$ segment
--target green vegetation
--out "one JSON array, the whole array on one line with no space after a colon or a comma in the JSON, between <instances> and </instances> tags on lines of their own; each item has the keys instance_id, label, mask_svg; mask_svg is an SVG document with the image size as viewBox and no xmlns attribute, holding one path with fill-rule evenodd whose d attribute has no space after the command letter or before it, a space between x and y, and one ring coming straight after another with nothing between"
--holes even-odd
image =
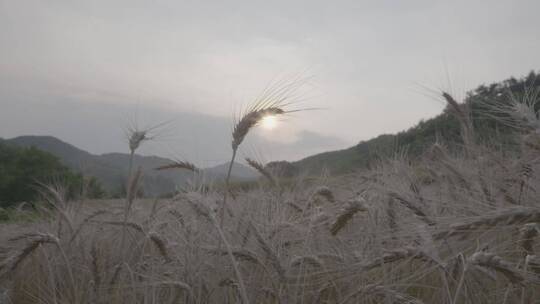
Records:
<instances>
[{"instance_id":1,"label":"green vegetation","mask_svg":"<svg viewBox=\"0 0 540 304\"><path fill-rule=\"evenodd\" d=\"M84 184L85 191L87 196L93 198L103 197L105 193L101 188L100 184L93 178L83 178L82 175L74 173L66 167L61 164L59 160L55 156L32 147L28 148L22 148L16 147L0 142L0 207L5 208L10 207L19 202L34 202L39 196L39 183L49 183L53 181L60 181L68 187L68 194L69 198L73 198L81 193Z\"/></svg>"},{"instance_id":2,"label":"green vegetation","mask_svg":"<svg viewBox=\"0 0 540 304\"><path fill-rule=\"evenodd\" d=\"M4 140L6 144L23 148L35 147L40 150L47 152L59 158L60 162L74 172L82 172L86 175L94 177L98 180L105 191L115 198L126 194L125 185L127 180L131 155L126 153L109 153L98 155L92 154L52 136L21 136ZM186 185L190 180L193 174L184 170L155 170L153 169L175 162L170 159L154 156L144 156L136 154L132 156L134 168L140 167L145 172L141 187L144 191L145 196L152 197L162 196L175 191L178 185ZM231 179L235 181L252 179L257 176L253 170L239 163L234 163ZM214 180L225 180L229 163L203 169L207 177Z\"/></svg>"}]
</instances>

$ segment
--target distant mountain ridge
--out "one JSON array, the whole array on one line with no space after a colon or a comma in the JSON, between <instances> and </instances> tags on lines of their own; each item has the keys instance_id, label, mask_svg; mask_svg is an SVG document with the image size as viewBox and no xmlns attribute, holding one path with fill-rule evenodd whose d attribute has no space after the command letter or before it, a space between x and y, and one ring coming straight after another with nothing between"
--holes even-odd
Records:
<instances>
[{"instance_id":1,"label":"distant mountain ridge","mask_svg":"<svg viewBox=\"0 0 540 304\"><path fill-rule=\"evenodd\" d=\"M129 154L123 153L108 153L100 155L95 155L83 150L52 136L21 136L2 140L4 143L21 147L34 147L54 155L59 158L62 163L73 170L87 175L96 177L108 192L115 193L121 191L127 178L129 162ZM184 170L169 170L157 171L153 168L174 162L170 159L154 156L143 156L135 154L134 159L134 166L142 169L144 174L143 187L145 195L152 196L157 196L172 192L179 186L183 186L194 174ZM241 164L235 163L231 175L233 180L242 181L255 179L259 176L257 172L248 167ZM203 169L203 173L208 180L222 181L226 175L228 163Z\"/></svg>"}]
</instances>

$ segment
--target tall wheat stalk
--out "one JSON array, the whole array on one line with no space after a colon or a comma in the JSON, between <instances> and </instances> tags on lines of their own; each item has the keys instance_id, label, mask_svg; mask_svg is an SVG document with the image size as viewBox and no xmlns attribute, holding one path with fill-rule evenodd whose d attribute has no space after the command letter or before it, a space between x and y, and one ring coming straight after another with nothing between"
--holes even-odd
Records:
<instances>
[{"instance_id":1,"label":"tall wheat stalk","mask_svg":"<svg viewBox=\"0 0 540 304\"><path fill-rule=\"evenodd\" d=\"M290 82L279 82L266 89L244 113L240 115L233 127L231 144L232 154L227 171L225 182L225 189L220 214L220 222L223 226L225 208L227 208L227 201L230 189L230 181L232 169L237 155L238 149L251 129L255 128L266 116L280 116L294 111L284 109L289 106L295 97L294 95L303 83L302 79L296 79Z\"/></svg>"}]
</instances>

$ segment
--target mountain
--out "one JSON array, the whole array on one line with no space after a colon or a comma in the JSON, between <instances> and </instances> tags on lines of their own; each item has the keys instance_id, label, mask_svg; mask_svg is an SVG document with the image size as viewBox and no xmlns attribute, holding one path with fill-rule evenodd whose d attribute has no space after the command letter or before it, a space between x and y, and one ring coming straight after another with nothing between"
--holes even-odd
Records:
<instances>
[{"instance_id":1,"label":"mountain","mask_svg":"<svg viewBox=\"0 0 540 304\"><path fill-rule=\"evenodd\" d=\"M33 146L39 149L50 153L61 159L65 164L71 167L79 164L85 160L93 157L89 152L84 151L51 136L21 136L14 138L5 140L6 143L24 147L29 147Z\"/></svg>"},{"instance_id":2,"label":"mountain","mask_svg":"<svg viewBox=\"0 0 540 304\"><path fill-rule=\"evenodd\" d=\"M57 138L50 136L22 136L2 141L5 143L22 147L34 147L57 156L63 164L74 170L96 178L101 182L105 189L111 193L120 193L124 187L125 182L127 178L130 155L123 153L110 153L99 155L95 155L80 149ZM182 186L192 177L193 173L183 170L167 170L157 171L153 168L172 163L170 159L154 156L143 156L135 154L134 159L134 168L140 167L143 172L143 190L146 196L157 196L173 192L177 186ZM231 180L243 181L257 178L259 174L250 168L241 164L234 163L231 175ZM225 178L229 163L224 164L202 170L206 179L219 181Z\"/></svg>"},{"instance_id":3,"label":"mountain","mask_svg":"<svg viewBox=\"0 0 540 304\"><path fill-rule=\"evenodd\" d=\"M333 174L345 173L360 168L367 168L375 160L383 158L391 154L395 146L395 135L381 135L373 139L362 142L355 146L341 150L326 152L314 155L292 163L300 171L305 172L316 173L320 172L324 169L328 169Z\"/></svg>"},{"instance_id":4,"label":"mountain","mask_svg":"<svg viewBox=\"0 0 540 304\"><path fill-rule=\"evenodd\" d=\"M256 179L260 176L257 172L250 168L244 165L238 163L234 163L231 171L231 175L234 175L235 180L240 181L244 181ZM229 162L209 168L205 169L205 171L208 175L220 180L224 180L226 177L228 169L230 162Z\"/></svg>"},{"instance_id":5,"label":"mountain","mask_svg":"<svg viewBox=\"0 0 540 304\"><path fill-rule=\"evenodd\" d=\"M427 148L437 141L441 141L451 147L459 147L461 143L460 124L448 106L442 113L431 119L421 121L410 129L394 134L385 134L369 140L363 141L354 146L342 150L326 152L311 156L295 162L290 163L295 171L318 174L324 169L333 174L340 174L371 167L376 164L382 159L393 156L396 152L407 154L411 159L421 156ZM527 93L530 99L535 94L539 97L540 87L540 74L533 71L526 76L519 79L511 78L500 82L487 85L482 85L467 94L465 104L469 110L474 127L476 140L486 143L496 144L501 147L510 147L513 141L513 133L510 127L486 113L492 111L490 107L494 105L509 104L509 96L517 97ZM536 111L540 110L540 103L536 103Z\"/></svg>"}]
</instances>

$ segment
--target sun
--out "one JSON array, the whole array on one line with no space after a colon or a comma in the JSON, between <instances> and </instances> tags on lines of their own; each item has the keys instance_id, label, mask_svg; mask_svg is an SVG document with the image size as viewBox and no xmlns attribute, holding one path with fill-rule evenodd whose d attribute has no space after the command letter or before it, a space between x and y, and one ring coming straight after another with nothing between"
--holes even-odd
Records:
<instances>
[{"instance_id":1,"label":"sun","mask_svg":"<svg viewBox=\"0 0 540 304\"><path fill-rule=\"evenodd\" d=\"M269 130L274 129L277 125L277 119L276 117L272 115L268 115L268 116L263 117L261 121L261 125L264 129L268 129Z\"/></svg>"}]
</instances>

